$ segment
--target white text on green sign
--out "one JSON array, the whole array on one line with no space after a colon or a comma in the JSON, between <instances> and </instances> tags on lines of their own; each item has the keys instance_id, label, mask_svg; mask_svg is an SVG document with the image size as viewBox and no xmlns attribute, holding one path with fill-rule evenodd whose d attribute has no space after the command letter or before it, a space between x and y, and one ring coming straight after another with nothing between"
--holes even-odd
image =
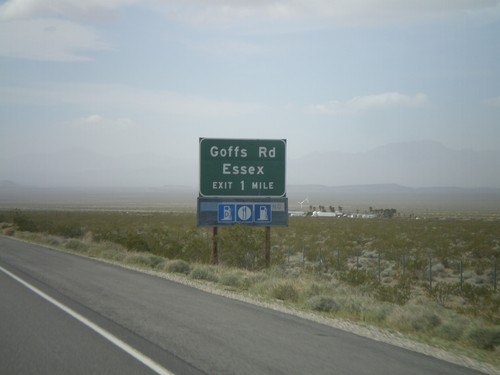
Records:
<instances>
[{"instance_id":1,"label":"white text on green sign","mask_svg":"<svg viewBox=\"0 0 500 375\"><path fill-rule=\"evenodd\" d=\"M218 139L200 138L200 196L285 196L285 174L286 140L259 140L237 139Z\"/></svg>"}]
</instances>

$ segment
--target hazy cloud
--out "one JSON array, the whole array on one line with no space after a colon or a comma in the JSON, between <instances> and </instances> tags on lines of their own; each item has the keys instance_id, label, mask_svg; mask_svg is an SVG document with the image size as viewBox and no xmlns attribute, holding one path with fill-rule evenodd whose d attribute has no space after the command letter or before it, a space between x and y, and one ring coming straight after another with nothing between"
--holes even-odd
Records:
<instances>
[{"instance_id":1,"label":"hazy cloud","mask_svg":"<svg viewBox=\"0 0 500 375\"><path fill-rule=\"evenodd\" d=\"M275 20L294 21L320 19L339 25L360 26L410 22L463 17L471 17L498 16L500 12L500 0L464 0L456 1L410 0L400 1L384 0L237 0L128 0L9 0L0 6L0 19L13 19L39 17L97 18L119 8L136 4L157 11L163 12L168 18L191 24L215 26L237 26L247 20Z\"/></svg>"},{"instance_id":2,"label":"hazy cloud","mask_svg":"<svg viewBox=\"0 0 500 375\"><path fill-rule=\"evenodd\" d=\"M500 108L500 96L497 97L488 99L487 101L486 99L486 104L493 106L498 107Z\"/></svg>"},{"instance_id":3,"label":"hazy cloud","mask_svg":"<svg viewBox=\"0 0 500 375\"><path fill-rule=\"evenodd\" d=\"M182 41L183 45L188 48L205 54L209 54L216 57L225 59L229 58L233 58L236 56L245 58L260 55L269 52L269 48L261 44L231 37L225 38L214 39L199 41L201 40L192 40L186 39Z\"/></svg>"},{"instance_id":4,"label":"hazy cloud","mask_svg":"<svg viewBox=\"0 0 500 375\"><path fill-rule=\"evenodd\" d=\"M0 56L13 58L49 61L74 61L91 60L82 53L84 51L109 49L109 45L101 38L95 30L69 21L57 19L22 19L5 22L0 22Z\"/></svg>"},{"instance_id":5,"label":"hazy cloud","mask_svg":"<svg viewBox=\"0 0 500 375\"><path fill-rule=\"evenodd\" d=\"M94 114L89 116L81 118L75 120L70 122L69 125L74 128L81 129L96 131L104 130L108 130L117 131L126 130L134 126L134 122L129 118L106 118L98 114Z\"/></svg>"},{"instance_id":6,"label":"hazy cloud","mask_svg":"<svg viewBox=\"0 0 500 375\"><path fill-rule=\"evenodd\" d=\"M84 52L106 49L111 47L97 31L96 26L83 25L84 21L107 18L115 11L133 5L164 14L167 19L190 25L213 28L242 28L256 32L268 32L272 30L293 30L340 26L359 27L399 24L461 18L498 19L500 15L500 0L464 0L458 1L408 0L404 1L380 0L233 0L84 0L8 0L0 5L0 56L22 59L49 61L79 61L92 59ZM253 44L231 41L220 41L221 46L238 52L253 53L260 48Z\"/></svg>"},{"instance_id":7,"label":"hazy cloud","mask_svg":"<svg viewBox=\"0 0 500 375\"><path fill-rule=\"evenodd\" d=\"M94 111L118 111L126 114L132 111L159 113L168 115L203 116L209 117L216 116L223 116L244 115L263 110L263 105L251 103L244 103L183 94L165 90L151 90L117 85L95 84L77 84L47 85L40 87L0 87L0 102L8 104L70 105L80 108L90 109Z\"/></svg>"},{"instance_id":8,"label":"hazy cloud","mask_svg":"<svg viewBox=\"0 0 500 375\"><path fill-rule=\"evenodd\" d=\"M110 49L110 46L95 28L84 24L84 20L101 18L115 9L136 2L135 0L88 0L84 1L74 0L9 0L0 5L0 56L21 59L64 62L94 60L87 55L89 51L103 50Z\"/></svg>"},{"instance_id":9,"label":"hazy cloud","mask_svg":"<svg viewBox=\"0 0 500 375\"><path fill-rule=\"evenodd\" d=\"M332 100L325 104L319 104L315 105L310 108L313 113L322 114L353 114L373 110L381 110L393 108L421 108L428 105L429 101L426 95L419 93L414 96L410 96L395 92L390 92L381 94L355 97L347 101Z\"/></svg>"},{"instance_id":10,"label":"hazy cloud","mask_svg":"<svg viewBox=\"0 0 500 375\"><path fill-rule=\"evenodd\" d=\"M156 6L165 12L167 16L185 22L200 25L219 26L240 26L248 20L255 19L273 21L297 21L324 20L327 26L367 26L391 24L402 24L440 19L448 19L469 17L498 16L500 12L499 6L500 0L471 0L451 1L417 0L396 1L390 0L250 0L235 1L231 0L216 0L212 1L196 0L190 0L178 1L155 1ZM308 27L317 27L317 24L309 23Z\"/></svg>"},{"instance_id":11,"label":"hazy cloud","mask_svg":"<svg viewBox=\"0 0 500 375\"><path fill-rule=\"evenodd\" d=\"M83 1L79 0L7 0L4 4L0 5L0 19L9 20L13 19L46 17L87 18L93 18L98 17L120 7L139 2L139 0L87 0Z\"/></svg>"}]
</instances>

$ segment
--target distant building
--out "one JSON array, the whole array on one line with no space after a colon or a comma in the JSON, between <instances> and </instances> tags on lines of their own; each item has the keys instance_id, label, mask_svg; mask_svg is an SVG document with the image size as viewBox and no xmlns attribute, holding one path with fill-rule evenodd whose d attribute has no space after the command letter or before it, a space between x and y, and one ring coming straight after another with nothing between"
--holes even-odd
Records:
<instances>
[{"instance_id":1,"label":"distant building","mask_svg":"<svg viewBox=\"0 0 500 375\"><path fill-rule=\"evenodd\" d=\"M315 211L312 213L312 217L327 217L338 218L345 217L352 218L373 219L378 217L377 215L373 213L369 214L365 214L346 212L339 212L341 211L331 212Z\"/></svg>"},{"instance_id":2,"label":"distant building","mask_svg":"<svg viewBox=\"0 0 500 375\"><path fill-rule=\"evenodd\" d=\"M314 211L312 214L313 217L340 217L344 214L337 212L328 212L318 211Z\"/></svg>"}]
</instances>

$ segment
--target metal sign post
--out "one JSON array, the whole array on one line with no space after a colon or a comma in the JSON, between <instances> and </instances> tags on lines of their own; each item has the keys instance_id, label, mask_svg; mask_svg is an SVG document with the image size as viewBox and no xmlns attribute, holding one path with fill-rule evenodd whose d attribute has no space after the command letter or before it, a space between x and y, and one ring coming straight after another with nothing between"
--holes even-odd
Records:
<instances>
[{"instance_id":1,"label":"metal sign post","mask_svg":"<svg viewBox=\"0 0 500 375\"><path fill-rule=\"evenodd\" d=\"M218 265L218 237L217 239L218 233L218 228L219 227L215 226L213 228L212 244L212 248L211 263L214 265Z\"/></svg>"},{"instance_id":2,"label":"metal sign post","mask_svg":"<svg viewBox=\"0 0 500 375\"><path fill-rule=\"evenodd\" d=\"M265 264L266 268L269 268L270 266L270 245L271 229L270 227L266 227L265 230L265 250L264 248L265 254Z\"/></svg>"}]
</instances>

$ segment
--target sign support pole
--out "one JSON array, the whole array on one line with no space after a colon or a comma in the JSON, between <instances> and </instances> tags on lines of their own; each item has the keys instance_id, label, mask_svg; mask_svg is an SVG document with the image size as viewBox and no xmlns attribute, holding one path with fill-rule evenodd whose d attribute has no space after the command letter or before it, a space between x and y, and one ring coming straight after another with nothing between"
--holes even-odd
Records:
<instances>
[{"instance_id":1,"label":"sign support pole","mask_svg":"<svg viewBox=\"0 0 500 375\"><path fill-rule=\"evenodd\" d=\"M270 247L271 227L267 226L265 228L265 267L268 268L270 267Z\"/></svg>"},{"instance_id":2,"label":"sign support pole","mask_svg":"<svg viewBox=\"0 0 500 375\"><path fill-rule=\"evenodd\" d=\"M218 227L216 226L213 227L212 247L211 263L214 265L218 265Z\"/></svg>"}]
</instances>

